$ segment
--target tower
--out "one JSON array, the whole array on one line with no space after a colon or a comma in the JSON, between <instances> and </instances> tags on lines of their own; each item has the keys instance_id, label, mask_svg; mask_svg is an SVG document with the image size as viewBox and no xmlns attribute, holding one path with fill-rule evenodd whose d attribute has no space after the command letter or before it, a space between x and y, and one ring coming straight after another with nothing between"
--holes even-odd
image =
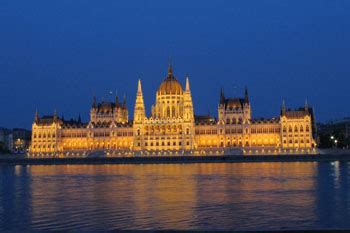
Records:
<instances>
[{"instance_id":1,"label":"tower","mask_svg":"<svg viewBox=\"0 0 350 233\"><path fill-rule=\"evenodd\" d=\"M192 98L191 94L189 81L189 77L187 75L186 80L186 84L184 93L183 97L184 101L184 115L183 113L184 121L185 137L187 138L185 146L186 149L192 149L196 147L194 138L195 134L195 128L194 115Z\"/></svg>"},{"instance_id":2,"label":"tower","mask_svg":"<svg viewBox=\"0 0 350 233\"><path fill-rule=\"evenodd\" d=\"M186 80L186 85L184 93L184 116L185 122L193 122L194 120L194 116L193 105L192 98L191 94L189 81L189 77L187 75Z\"/></svg>"},{"instance_id":3,"label":"tower","mask_svg":"<svg viewBox=\"0 0 350 233\"><path fill-rule=\"evenodd\" d=\"M251 119L251 110L249 98L248 91L247 87L245 87L244 102L243 106L244 110L242 111L244 111L243 120L245 123L249 123Z\"/></svg>"},{"instance_id":4,"label":"tower","mask_svg":"<svg viewBox=\"0 0 350 233\"><path fill-rule=\"evenodd\" d=\"M221 88L220 93L220 98L218 108L218 120L220 121L224 121L225 115L225 97L223 88Z\"/></svg>"},{"instance_id":5,"label":"tower","mask_svg":"<svg viewBox=\"0 0 350 233\"><path fill-rule=\"evenodd\" d=\"M142 149L143 139L142 134L143 136L143 124L146 117L145 110L143 95L142 90L141 81L140 78L138 81L138 85L136 99L134 111L133 129L134 135L134 143L133 148L136 150L140 150Z\"/></svg>"}]
</instances>

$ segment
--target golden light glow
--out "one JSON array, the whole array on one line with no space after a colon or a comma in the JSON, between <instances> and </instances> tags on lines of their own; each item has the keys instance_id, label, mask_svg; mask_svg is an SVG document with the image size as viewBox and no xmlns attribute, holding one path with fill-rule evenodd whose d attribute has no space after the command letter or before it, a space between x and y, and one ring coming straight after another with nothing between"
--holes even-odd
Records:
<instances>
[{"instance_id":1,"label":"golden light glow","mask_svg":"<svg viewBox=\"0 0 350 233\"><path fill-rule=\"evenodd\" d=\"M294 111L286 110L283 105L280 117L266 120L256 120L251 118L251 109L247 89L243 99L235 98L225 98L222 91L218 108L218 120L208 117L203 120L195 117L194 113L191 93L187 77L185 90L173 75L172 67L169 67L168 74L156 93L156 101L151 110L151 117L146 116L141 83L139 79L134 112L134 120L130 123L125 103L121 104L117 99L115 103L102 102L98 104L95 98L90 113L90 120L87 125L80 122L66 122L56 116L49 118L41 118L36 114L32 129L32 143L29 151L34 154L44 154L74 152L83 153L102 150L109 151L109 156L133 155L135 151L142 151L144 155L154 155L158 154L169 155L183 154L186 150L188 154L205 155L210 151L214 154L224 154L226 149L239 148L243 150L245 154L261 154L266 153L270 154L287 153L313 153L316 144L313 138L311 113L306 105L304 109Z\"/></svg>"}]
</instances>

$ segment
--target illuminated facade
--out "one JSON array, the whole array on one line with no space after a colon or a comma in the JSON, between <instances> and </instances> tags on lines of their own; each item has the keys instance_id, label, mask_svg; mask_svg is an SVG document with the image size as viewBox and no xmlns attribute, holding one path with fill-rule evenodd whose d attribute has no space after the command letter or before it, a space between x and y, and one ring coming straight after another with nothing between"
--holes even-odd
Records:
<instances>
[{"instance_id":1,"label":"illuminated facade","mask_svg":"<svg viewBox=\"0 0 350 233\"><path fill-rule=\"evenodd\" d=\"M287 109L283 102L280 117L268 119L252 119L251 106L247 88L243 98L226 98L222 89L218 109L218 118L207 116L195 116L194 111L189 80L187 76L184 90L174 75L172 67L169 66L167 75L157 90L155 103L151 109L151 115L147 117L144 102L141 82L139 79L137 90L133 121L129 121L125 98L121 104L117 97L114 103L104 101L98 104L94 97L90 113L90 119L89 123L82 123L80 119L67 121L58 117L55 112L53 116L41 117L36 112L32 130L32 141L30 153L77 152L109 151L133 154L137 152L144 153L166 151L170 154L187 151L196 154L200 151L211 149L216 149L228 151L234 149L240 149L248 154L252 151L259 150L267 153L271 151L279 152L294 151L310 152L316 145L314 138L314 121L313 110L307 104L302 108L295 110Z\"/></svg>"}]
</instances>

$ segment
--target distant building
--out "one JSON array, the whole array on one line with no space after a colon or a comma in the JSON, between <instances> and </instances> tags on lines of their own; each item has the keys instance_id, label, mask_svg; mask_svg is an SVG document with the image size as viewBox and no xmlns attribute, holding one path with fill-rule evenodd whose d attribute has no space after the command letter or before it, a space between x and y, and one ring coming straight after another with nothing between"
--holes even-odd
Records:
<instances>
[{"instance_id":1,"label":"distant building","mask_svg":"<svg viewBox=\"0 0 350 233\"><path fill-rule=\"evenodd\" d=\"M324 148L335 147L345 148L349 148L350 144L350 118L345 118L341 120L333 121L326 123L321 123L317 124L318 136L319 136L320 146Z\"/></svg>"},{"instance_id":2,"label":"distant building","mask_svg":"<svg viewBox=\"0 0 350 233\"><path fill-rule=\"evenodd\" d=\"M0 128L0 153L10 152L11 148L12 148L11 146L12 142L11 138L13 138L9 135L11 135L11 130L4 128Z\"/></svg>"},{"instance_id":3,"label":"distant building","mask_svg":"<svg viewBox=\"0 0 350 233\"><path fill-rule=\"evenodd\" d=\"M29 149L31 137L31 131L24 129L20 129L16 128L11 130L11 129L0 128L0 151L6 152L17 153L22 153L27 152L28 148Z\"/></svg>"},{"instance_id":4,"label":"distant building","mask_svg":"<svg viewBox=\"0 0 350 233\"><path fill-rule=\"evenodd\" d=\"M29 148L31 140L31 131L29 130L16 128L12 130L12 147L11 151L14 153L26 153Z\"/></svg>"},{"instance_id":5,"label":"distant building","mask_svg":"<svg viewBox=\"0 0 350 233\"><path fill-rule=\"evenodd\" d=\"M243 98L226 98L223 90L221 90L217 117L195 115L190 88L189 78L187 76L185 90L173 74L173 68L169 66L167 75L157 90L155 104L151 107L151 116L146 116L146 111L144 103L141 80L138 81L134 114L134 119L130 122L125 100L120 104L117 97L115 102L106 102L98 103L94 97L90 113L90 122L82 123L80 119L69 121L60 118L56 115L42 117L36 112L32 128L32 142L30 150L33 153L45 153L75 151L94 151L101 150L124 151L195 151L211 148L227 149L234 148L241 148L247 151L253 149L262 149L278 151L285 150L297 150L307 152L316 147L315 136L314 117L313 110L308 105L296 110L287 109L283 102L280 115L270 119L252 119L251 106L247 89L245 89Z\"/></svg>"}]
</instances>

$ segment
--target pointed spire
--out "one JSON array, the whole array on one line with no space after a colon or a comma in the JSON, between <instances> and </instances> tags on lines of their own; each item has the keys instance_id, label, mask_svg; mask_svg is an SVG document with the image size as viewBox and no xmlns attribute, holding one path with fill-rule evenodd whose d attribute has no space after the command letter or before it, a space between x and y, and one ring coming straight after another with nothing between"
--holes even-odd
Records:
<instances>
[{"instance_id":1,"label":"pointed spire","mask_svg":"<svg viewBox=\"0 0 350 233\"><path fill-rule=\"evenodd\" d=\"M38 110L36 110L34 119L35 123L38 123L39 121L39 117Z\"/></svg>"},{"instance_id":2,"label":"pointed spire","mask_svg":"<svg viewBox=\"0 0 350 233\"><path fill-rule=\"evenodd\" d=\"M168 70L168 75L172 75L173 74L173 70L172 65L173 64L169 63Z\"/></svg>"},{"instance_id":3,"label":"pointed spire","mask_svg":"<svg viewBox=\"0 0 350 233\"><path fill-rule=\"evenodd\" d=\"M246 86L245 89L245 102L248 103L249 103L249 99L248 90Z\"/></svg>"},{"instance_id":4,"label":"pointed spire","mask_svg":"<svg viewBox=\"0 0 350 233\"><path fill-rule=\"evenodd\" d=\"M282 114L285 114L286 110L286 106L284 98L282 102L282 106L281 110Z\"/></svg>"},{"instance_id":5,"label":"pointed spire","mask_svg":"<svg viewBox=\"0 0 350 233\"><path fill-rule=\"evenodd\" d=\"M56 108L54 111L53 120L56 121L57 119L57 113Z\"/></svg>"},{"instance_id":6,"label":"pointed spire","mask_svg":"<svg viewBox=\"0 0 350 233\"><path fill-rule=\"evenodd\" d=\"M139 79L138 82L137 94L140 95L142 95L142 90L141 79Z\"/></svg>"},{"instance_id":7,"label":"pointed spire","mask_svg":"<svg viewBox=\"0 0 350 233\"><path fill-rule=\"evenodd\" d=\"M305 107L304 105L305 111L307 111L309 110L309 107L307 99L305 99Z\"/></svg>"},{"instance_id":8,"label":"pointed spire","mask_svg":"<svg viewBox=\"0 0 350 233\"><path fill-rule=\"evenodd\" d=\"M96 108L97 107L96 98L94 95L93 99L92 108Z\"/></svg>"},{"instance_id":9,"label":"pointed spire","mask_svg":"<svg viewBox=\"0 0 350 233\"><path fill-rule=\"evenodd\" d=\"M126 94L124 94L123 99L123 108L126 108Z\"/></svg>"},{"instance_id":10,"label":"pointed spire","mask_svg":"<svg viewBox=\"0 0 350 233\"><path fill-rule=\"evenodd\" d=\"M166 79L170 80L175 79L174 75L173 74L173 68L171 63L169 63L168 69L168 73Z\"/></svg>"},{"instance_id":11,"label":"pointed spire","mask_svg":"<svg viewBox=\"0 0 350 233\"><path fill-rule=\"evenodd\" d=\"M119 105L119 99L118 95L116 95L115 102L116 107L120 106Z\"/></svg>"},{"instance_id":12,"label":"pointed spire","mask_svg":"<svg viewBox=\"0 0 350 233\"><path fill-rule=\"evenodd\" d=\"M81 121L81 117L80 112L78 118L78 123L79 123L83 122Z\"/></svg>"},{"instance_id":13,"label":"pointed spire","mask_svg":"<svg viewBox=\"0 0 350 233\"><path fill-rule=\"evenodd\" d=\"M185 91L191 92L190 91L190 86L189 81L189 77L187 74L186 81L186 86Z\"/></svg>"},{"instance_id":14,"label":"pointed spire","mask_svg":"<svg viewBox=\"0 0 350 233\"><path fill-rule=\"evenodd\" d=\"M220 104L224 104L225 100L224 92L223 88L221 88L220 95Z\"/></svg>"}]
</instances>

